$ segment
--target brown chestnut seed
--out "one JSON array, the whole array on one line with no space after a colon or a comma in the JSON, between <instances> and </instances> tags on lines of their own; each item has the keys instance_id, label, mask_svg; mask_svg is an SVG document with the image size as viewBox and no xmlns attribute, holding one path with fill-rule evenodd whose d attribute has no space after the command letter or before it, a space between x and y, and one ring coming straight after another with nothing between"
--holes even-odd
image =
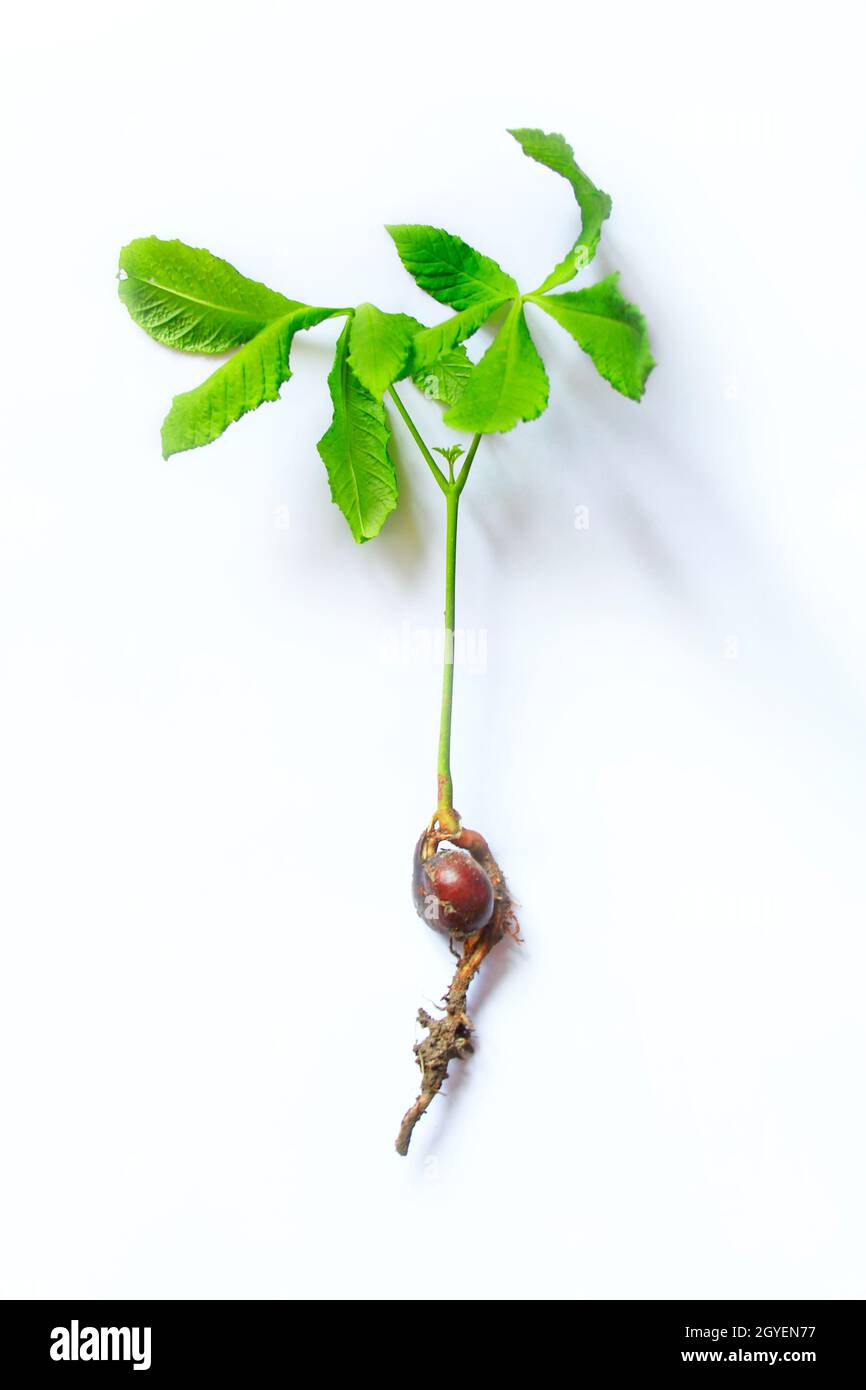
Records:
<instances>
[{"instance_id":1,"label":"brown chestnut seed","mask_svg":"<svg viewBox=\"0 0 866 1390\"><path fill-rule=\"evenodd\" d=\"M440 851L424 862L416 850L413 880L413 894L417 912L432 926L440 926L454 936L463 937L479 930L489 922L494 909L494 895L492 883L486 872L466 850L448 848Z\"/></svg>"}]
</instances>

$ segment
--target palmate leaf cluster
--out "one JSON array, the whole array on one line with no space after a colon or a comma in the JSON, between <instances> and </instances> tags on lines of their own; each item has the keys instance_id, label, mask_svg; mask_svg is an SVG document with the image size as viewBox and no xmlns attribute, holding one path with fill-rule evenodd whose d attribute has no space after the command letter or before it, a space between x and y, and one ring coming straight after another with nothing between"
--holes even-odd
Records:
<instances>
[{"instance_id":1,"label":"palmate leaf cluster","mask_svg":"<svg viewBox=\"0 0 866 1390\"><path fill-rule=\"evenodd\" d=\"M387 227L403 264L422 290L454 313L431 328L405 313L388 313L367 302L352 308L317 307L291 299L245 276L208 251L151 236L133 241L121 251L119 293L133 319L159 342L185 352L231 355L199 387L175 397L161 430L164 457L210 443L243 414L275 399L291 375L290 356L295 334L334 317L345 317L328 380L334 418L317 446L328 474L332 495L359 543L376 536L397 502L397 479L389 450L390 428L384 401L390 389L407 379L444 407L444 423L455 430L478 434L508 431L518 423L535 419L547 408L550 383L527 322L527 305L544 312L569 333L612 387L633 400L640 400L653 364L644 317L620 292L617 273L580 290L561 291L594 257L612 202L579 167L563 136L527 128L510 131L526 155L560 175L570 183L582 217L579 236L560 262L533 292L521 292L515 280L494 261L442 228L412 224ZM495 337L475 365L464 345L496 312L502 311Z\"/></svg>"}]
</instances>

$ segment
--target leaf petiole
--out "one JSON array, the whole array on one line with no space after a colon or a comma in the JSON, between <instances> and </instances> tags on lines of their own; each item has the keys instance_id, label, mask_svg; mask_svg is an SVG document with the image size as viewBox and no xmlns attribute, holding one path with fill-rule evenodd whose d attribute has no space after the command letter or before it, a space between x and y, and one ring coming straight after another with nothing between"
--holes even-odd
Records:
<instances>
[{"instance_id":1,"label":"leaf petiole","mask_svg":"<svg viewBox=\"0 0 866 1390\"><path fill-rule=\"evenodd\" d=\"M473 439L455 484L456 489L459 495L465 486L476 453L482 437L481 433L476 433Z\"/></svg>"},{"instance_id":2,"label":"leaf petiole","mask_svg":"<svg viewBox=\"0 0 866 1390\"><path fill-rule=\"evenodd\" d=\"M441 470L434 459L397 392L393 383L388 389L390 395L397 407L405 423L430 469L439 487L447 493L449 484Z\"/></svg>"}]
</instances>

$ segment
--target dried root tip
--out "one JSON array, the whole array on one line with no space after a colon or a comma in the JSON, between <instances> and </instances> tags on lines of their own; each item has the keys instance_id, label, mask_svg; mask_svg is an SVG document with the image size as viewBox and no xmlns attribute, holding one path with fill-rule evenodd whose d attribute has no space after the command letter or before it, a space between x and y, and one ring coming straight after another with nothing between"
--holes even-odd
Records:
<instances>
[{"instance_id":1,"label":"dried root tip","mask_svg":"<svg viewBox=\"0 0 866 1390\"><path fill-rule=\"evenodd\" d=\"M471 982L487 954L507 934L520 941L518 925L504 877L485 840L478 832L462 829L459 834L451 836L428 830L425 837L439 837L469 851L485 870L494 886L494 910L489 923L478 932L464 940L462 956L444 1000L445 1014L437 1020L423 1009L418 1012L418 1023L427 1030L427 1036L413 1047L422 1075L421 1092L403 1118L396 1142L397 1153L407 1155L415 1125L443 1086L451 1060L468 1056L473 1050L473 1026L466 1010L466 996Z\"/></svg>"}]
</instances>

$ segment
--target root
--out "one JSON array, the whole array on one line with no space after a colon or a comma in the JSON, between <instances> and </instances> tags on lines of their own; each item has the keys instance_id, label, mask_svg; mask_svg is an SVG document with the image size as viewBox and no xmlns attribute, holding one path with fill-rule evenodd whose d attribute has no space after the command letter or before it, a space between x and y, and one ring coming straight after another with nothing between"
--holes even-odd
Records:
<instances>
[{"instance_id":1,"label":"root","mask_svg":"<svg viewBox=\"0 0 866 1390\"><path fill-rule=\"evenodd\" d=\"M478 832L464 829L456 836L432 830L427 833L435 839L444 839L470 852L488 873L494 888L494 910L490 922L478 932L465 939L458 967L443 1002L445 1012L443 1018L435 1019L423 1009L418 1011L417 1020L428 1032L427 1037L413 1047L422 1075L421 1090L416 1100L403 1117L396 1143L397 1152L403 1156L407 1154L415 1126L443 1085L452 1059L465 1057L473 1051L473 1025L466 1009L466 998L469 986L485 957L506 934L520 940L512 902L504 877L485 840Z\"/></svg>"}]
</instances>

